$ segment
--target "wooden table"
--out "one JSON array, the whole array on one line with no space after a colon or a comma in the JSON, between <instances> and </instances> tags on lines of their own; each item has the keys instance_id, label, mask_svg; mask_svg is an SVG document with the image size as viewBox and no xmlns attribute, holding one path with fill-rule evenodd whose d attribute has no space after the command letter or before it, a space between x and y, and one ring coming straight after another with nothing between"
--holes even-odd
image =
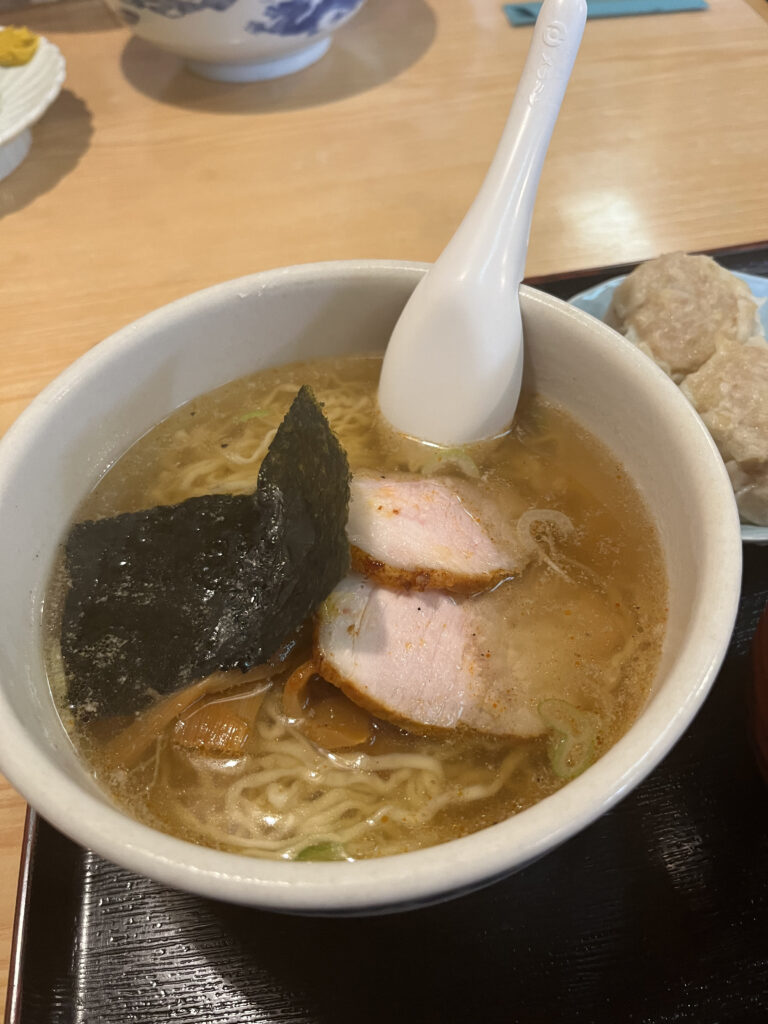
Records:
<instances>
[{"instance_id":1,"label":"wooden table","mask_svg":"<svg viewBox=\"0 0 768 1024\"><path fill-rule=\"evenodd\" d=\"M0 185L0 274L3 358L0 364L0 431L4 430L49 380L89 347L139 315L198 288L265 268L308 261L356 257L434 258L445 244L477 189L498 138L528 45L531 30L508 27L495 0L372 0L338 36L329 54L316 66L283 81L250 85L213 84L187 75L177 61L129 37L97 0L69 0L23 13L24 21L59 45L69 63L64 92L34 131L34 145L24 165ZM531 236L529 276L641 259L674 249L696 250L768 239L768 4L763 0L711 0L710 11L590 22L543 173ZM8 785L0 783L0 991L8 968L24 804Z\"/></svg>"}]
</instances>

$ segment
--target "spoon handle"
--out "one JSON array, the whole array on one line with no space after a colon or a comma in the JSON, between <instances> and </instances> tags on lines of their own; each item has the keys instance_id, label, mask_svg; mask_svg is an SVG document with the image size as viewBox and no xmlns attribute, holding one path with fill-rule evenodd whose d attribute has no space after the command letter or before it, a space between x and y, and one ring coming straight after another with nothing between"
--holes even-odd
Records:
<instances>
[{"instance_id":1,"label":"spoon handle","mask_svg":"<svg viewBox=\"0 0 768 1024\"><path fill-rule=\"evenodd\" d=\"M544 0L534 29L528 54L499 146L479 193L444 253L449 264L452 249L465 265L469 259L474 266L483 266L485 275L504 289L518 286L523 276L534 203L544 159L583 34L587 12L586 0Z\"/></svg>"},{"instance_id":2,"label":"spoon handle","mask_svg":"<svg viewBox=\"0 0 768 1024\"><path fill-rule=\"evenodd\" d=\"M427 441L455 445L493 436L507 429L514 416L521 388L523 360L522 324L518 292L523 274L534 201L543 161L584 29L587 13L585 0L544 0L532 37L531 46L499 147L480 191L450 242L410 297L392 333L383 362L378 394L381 413L399 431Z\"/></svg>"}]
</instances>

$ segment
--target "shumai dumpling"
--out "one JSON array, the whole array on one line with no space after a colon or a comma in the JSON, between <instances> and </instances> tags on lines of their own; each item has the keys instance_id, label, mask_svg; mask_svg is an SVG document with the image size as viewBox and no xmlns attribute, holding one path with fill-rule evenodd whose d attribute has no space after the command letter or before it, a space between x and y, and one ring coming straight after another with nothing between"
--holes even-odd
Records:
<instances>
[{"instance_id":1,"label":"shumai dumpling","mask_svg":"<svg viewBox=\"0 0 768 1024\"><path fill-rule=\"evenodd\" d=\"M715 441L728 469L742 519L760 525L768 525L768 345L760 338L747 345L732 345L720 349L696 372L686 378L680 388L697 410Z\"/></svg>"},{"instance_id":2,"label":"shumai dumpling","mask_svg":"<svg viewBox=\"0 0 768 1024\"><path fill-rule=\"evenodd\" d=\"M741 344L761 333L757 312L758 306L745 283L718 265L709 257L678 252L665 255L640 265L616 288L605 320L649 355L678 383L687 375L697 370L724 344Z\"/></svg>"}]
</instances>

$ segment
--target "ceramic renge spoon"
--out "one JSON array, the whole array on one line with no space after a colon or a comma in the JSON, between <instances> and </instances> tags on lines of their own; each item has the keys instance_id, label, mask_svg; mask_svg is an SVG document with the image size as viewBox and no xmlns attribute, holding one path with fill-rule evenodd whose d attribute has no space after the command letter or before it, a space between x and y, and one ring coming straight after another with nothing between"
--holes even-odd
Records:
<instances>
[{"instance_id":1,"label":"ceramic renge spoon","mask_svg":"<svg viewBox=\"0 0 768 1024\"><path fill-rule=\"evenodd\" d=\"M518 291L523 276L534 201L543 162L584 29L587 9L585 0L544 0L534 29L531 45L499 147L478 195L448 245L414 291L396 325L386 350L378 393L380 407L387 420L401 433L443 445L459 445L502 433L512 422L519 397L523 360L522 327Z\"/></svg>"}]
</instances>

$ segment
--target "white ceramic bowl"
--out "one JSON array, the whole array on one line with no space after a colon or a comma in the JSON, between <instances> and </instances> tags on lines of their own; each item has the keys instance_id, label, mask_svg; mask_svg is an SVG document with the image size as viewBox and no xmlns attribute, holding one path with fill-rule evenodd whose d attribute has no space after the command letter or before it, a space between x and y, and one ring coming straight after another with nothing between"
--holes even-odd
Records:
<instances>
[{"instance_id":1,"label":"white ceramic bowl","mask_svg":"<svg viewBox=\"0 0 768 1024\"><path fill-rule=\"evenodd\" d=\"M182 57L192 71L209 78L224 81L252 81L279 77L303 69L321 58L329 48L332 33L352 17L365 0L106 0L107 4L135 35L162 49Z\"/></svg>"},{"instance_id":2,"label":"white ceramic bowl","mask_svg":"<svg viewBox=\"0 0 768 1024\"><path fill-rule=\"evenodd\" d=\"M290 912L344 914L381 911L422 904L477 888L524 866L590 823L645 777L684 732L709 690L730 639L740 588L741 546L737 513L726 471L707 432L673 383L635 347L589 315L532 289L522 288L527 381L569 409L589 430L605 440L633 477L658 523L669 575L669 624L660 670L651 699L631 730L593 766L557 793L507 821L470 836L422 851L350 864L262 861L199 847L155 831L126 817L95 784L73 749L59 721L48 690L41 651L40 607L57 547L81 500L128 445L183 402L227 381L263 367L309 357L382 349L405 301L426 268L418 264L366 261L311 265L271 271L217 286L169 305L126 327L82 357L30 405L0 446L0 768L31 804L60 830L109 859L167 884L216 898Z\"/></svg>"}]
</instances>

